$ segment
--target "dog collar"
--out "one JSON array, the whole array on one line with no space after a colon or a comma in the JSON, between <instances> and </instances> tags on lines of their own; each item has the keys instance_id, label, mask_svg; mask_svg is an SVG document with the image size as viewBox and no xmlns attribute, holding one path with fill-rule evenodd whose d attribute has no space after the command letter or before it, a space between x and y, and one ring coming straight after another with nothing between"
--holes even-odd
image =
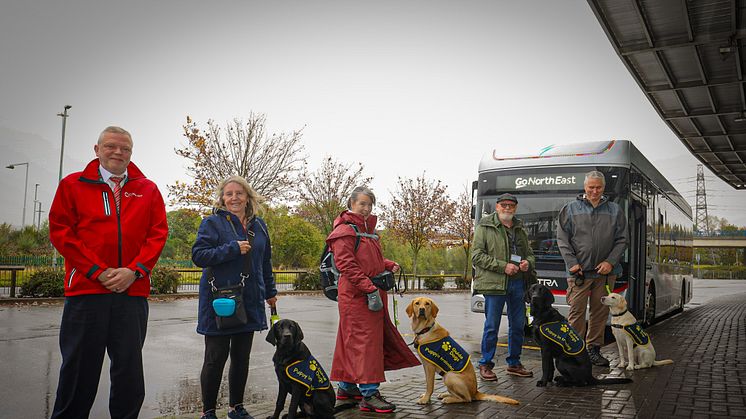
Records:
<instances>
[{"instance_id":1,"label":"dog collar","mask_svg":"<svg viewBox=\"0 0 746 419\"><path fill-rule=\"evenodd\" d=\"M612 317L618 317L623 315L627 313L629 311L625 309L622 313L616 314L611 314Z\"/></svg>"},{"instance_id":2,"label":"dog collar","mask_svg":"<svg viewBox=\"0 0 746 419\"><path fill-rule=\"evenodd\" d=\"M416 345L417 337L430 331L434 325L435 324L432 325L427 327L418 332L415 332L415 336L413 340L408 346Z\"/></svg>"}]
</instances>

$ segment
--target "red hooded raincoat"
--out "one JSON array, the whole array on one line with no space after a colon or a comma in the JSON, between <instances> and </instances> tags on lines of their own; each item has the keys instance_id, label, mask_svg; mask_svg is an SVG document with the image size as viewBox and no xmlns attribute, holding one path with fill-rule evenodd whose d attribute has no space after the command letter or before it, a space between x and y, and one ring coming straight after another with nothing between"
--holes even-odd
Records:
<instances>
[{"instance_id":1,"label":"red hooded raincoat","mask_svg":"<svg viewBox=\"0 0 746 419\"><path fill-rule=\"evenodd\" d=\"M407 345L389 317L387 298L387 293L381 290L380 294L384 304L384 309L375 313L368 309L366 294L377 290L369 279L385 270L391 271L396 263L383 258L379 241L366 237L362 237L357 251L354 250L356 239L354 229L346 223L354 223L361 233L374 234L377 218L371 214L366 221L361 215L345 211L335 220L334 229L326 241L333 253L336 266L341 274L338 286L339 325L336 344L330 376L331 380L362 384L380 383L385 381L384 371L395 370L420 365L419 361Z\"/></svg>"}]
</instances>

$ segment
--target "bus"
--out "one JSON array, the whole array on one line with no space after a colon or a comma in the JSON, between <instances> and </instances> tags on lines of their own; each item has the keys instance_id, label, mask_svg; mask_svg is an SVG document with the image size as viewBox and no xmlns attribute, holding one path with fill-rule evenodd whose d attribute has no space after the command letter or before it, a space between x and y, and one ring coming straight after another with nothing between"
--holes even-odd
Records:
<instances>
[{"instance_id":1,"label":"bus","mask_svg":"<svg viewBox=\"0 0 746 419\"><path fill-rule=\"evenodd\" d=\"M626 296L631 313L646 324L663 315L681 310L692 297L693 275L693 224L691 207L666 179L629 140L608 140L546 147L535 155L527 156L503 157L498 149L486 154L480 162L478 180L473 183L472 196L475 224L482 217L495 211L495 202L498 195L507 192L514 194L519 199L516 217L523 221L531 247L535 255L538 281L549 287L556 298L555 306L566 316L569 309L566 301L567 271L557 245L556 232L558 213L565 204L583 193L585 174L593 169L604 173L606 181L605 194L627 212L629 244L622 261L623 273L617 280L613 291ZM472 292L471 309L476 312L484 312L484 296Z\"/></svg>"}]
</instances>

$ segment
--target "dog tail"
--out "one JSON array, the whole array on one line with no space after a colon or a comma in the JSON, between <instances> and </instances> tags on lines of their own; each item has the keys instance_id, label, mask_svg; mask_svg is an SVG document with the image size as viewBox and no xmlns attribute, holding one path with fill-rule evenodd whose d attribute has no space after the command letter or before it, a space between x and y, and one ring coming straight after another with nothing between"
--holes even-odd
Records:
<instances>
[{"instance_id":1,"label":"dog tail","mask_svg":"<svg viewBox=\"0 0 746 419\"><path fill-rule=\"evenodd\" d=\"M658 360L654 361L653 366L658 366L672 364L674 363L674 361L670 359L666 359L664 360Z\"/></svg>"},{"instance_id":2,"label":"dog tail","mask_svg":"<svg viewBox=\"0 0 746 419\"><path fill-rule=\"evenodd\" d=\"M596 379L595 383L593 384L623 384L632 383L633 381L632 379L626 378L604 378L602 379Z\"/></svg>"},{"instance_id":3,"label":"dog tail","mask_svg":"<svg viewBox=\"0 0 746 419\"><path fill-rule=\"evenodd\" d=\"M512 405L516 405L520 404L519 401L509 398L497 395L490 395L477 391L476 396L475 394L475 399L481 401L487 401L498 402Z\"/></svg>"}]
</instances>

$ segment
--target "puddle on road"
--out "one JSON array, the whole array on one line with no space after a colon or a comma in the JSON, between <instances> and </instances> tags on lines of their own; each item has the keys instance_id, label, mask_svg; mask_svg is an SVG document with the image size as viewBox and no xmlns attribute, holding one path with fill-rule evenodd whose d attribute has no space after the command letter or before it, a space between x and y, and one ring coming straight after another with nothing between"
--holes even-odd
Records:
<instances>
[{"instance_id":1,"label":"puddle on road","mask_svg":"<svg viewBox=\"0 0 746 419\"><path fill-rule=\"evenodd\" d=\"M202 405L201 388L199 378L181 378L178 383L175 390L168 390L160 392L157 398L158 407L157 409L159 414L165 416L180 415L194 413L198 413L202 411ZM264 402L269 400L275 401L275 394L263 389L251 388L254 386L248 385L244 398L244 403L247 405ZM227 375L221 384L218 394L218 409L227 408L229 399Z\"/></svg>"}]
</instances>

